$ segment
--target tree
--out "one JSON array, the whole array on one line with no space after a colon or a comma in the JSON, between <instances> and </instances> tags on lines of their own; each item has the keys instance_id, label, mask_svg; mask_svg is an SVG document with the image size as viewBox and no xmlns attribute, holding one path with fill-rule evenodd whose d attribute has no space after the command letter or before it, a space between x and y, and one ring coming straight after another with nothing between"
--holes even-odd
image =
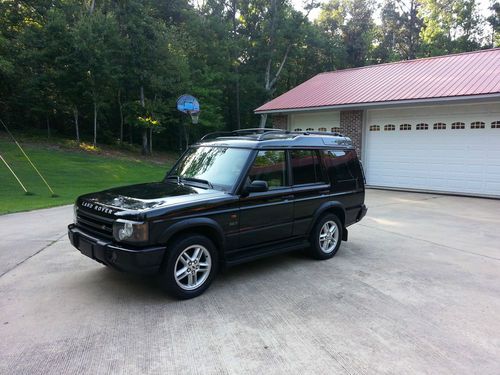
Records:
<instances>
[{"instance_id":1,"label":"tree","mask_svg":"<svg viewBox=\"0 0 500 375\"><path fill-rule=\"evenodd\" d=\"M83 15L80 20L76 23L73 32L73 38L75 45L75 56L81 61L81 65L84 70L85 78L82 89L82 94L89 96L92 102L93 116L93 143L95 147L97 143L98 113L99 108L112 93L117 85L118 71L117 57L120 50L120 40L118 37L118 25L114 16L112 13L104 14L101 10L97 9L90 14Z\"/></svg>"},{"instance_id":2,"label":"tree","mask_svg":"<svg viewBox=\"0 0 500 375\"><path fill-rule=\"evenodd\" d=\"M397 61L407 59L415 59L420 49L421 44L420 31L424 21L419 17L418 10L421 4L416 0L386 0L381 10L381 25L377 27L377 39L378 43L373 54L378 62Z\"/></svg>"},{"instance_id":3,"label":"tree","mask_svg":"<svg viewBox=\"0 0 500 375\"><path fill-rule=\"evenodd\" d=\"M422 5L419 11L423 19L424 23L421 34L424 45L425 54L430 56L465 51L469 51L477 49L481 47L481 41L480 37L482 32L480 25L481 19L477 10L477 5L475 0L422 0Z\"/></svg>"},{"instance_id":4,"label":"tree","mask_svg":"<svg viewBox=\"0 0 500 375\"><path fill-rule=\"evenodd\" d=\"M487 20L491 27L492 31L491 36L491 40L490 45L493 47L500 47L500 1L492 1L491 5L489 9L492 13L487 19Z\"/></svg>"},{"instance_id":5,"label":"tree","mask_svg":"<svg viewBox=\"0 0 500 375\"><path fill-rule=\"evenodd\" d=\"M356 67L363 66L369 61L374 33L374 28L373 15L374 5L371 0L331 0L322 6L321 12L319 18L319 23L328 33L334 39L341 38L345 51L346 63L347 67Z\"/></svg>"}]
</instances>

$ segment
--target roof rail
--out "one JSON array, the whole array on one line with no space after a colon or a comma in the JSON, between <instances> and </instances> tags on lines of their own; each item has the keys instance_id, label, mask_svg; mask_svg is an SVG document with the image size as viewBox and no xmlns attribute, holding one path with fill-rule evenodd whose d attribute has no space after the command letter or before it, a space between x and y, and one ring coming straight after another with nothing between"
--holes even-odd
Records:
<instances>
[{"instance_id":1,"label":"roof rail","mask_svg":"<svg viewBox=\"0 0 500 375\"><path fill-rule=\"evenodd\" d=\"M336 136L340 137L344 137L342 133L334 132L306 131L291 131L279 129L267 128L248 128L246 129L242 129L230 131L220 131L209 133L203 136L199 141L203 141L212 138L216 138L220 136L256 136L257 141L265 140L268 136L277 135L288 135L297 136L301 135L305 136L310 135Z\"/></svg>"},{"instance_id":2,"label":"roof rail","mask_svg":"<svg viewBox=\"0 0 500 375\"><path fill-rule=\"evenodd\" d=\"M290 132L292 133L304 135L318 135L333 136L337 136L344 137L344 135L338 132L319 131L306 131L304 132Z\"/></svg>"},{"instance_id":3,"label":"roof rail","mask_svg":"<svg viewBox=\"0 0 500 375\"><path fill-rule=\"evenodd\" d=\"M214 132L208 133L201 137L200 140L201 141L214 137L225 135L231 135L234 133L231 131L218 131Z\"/></svg>"}]
</instances>

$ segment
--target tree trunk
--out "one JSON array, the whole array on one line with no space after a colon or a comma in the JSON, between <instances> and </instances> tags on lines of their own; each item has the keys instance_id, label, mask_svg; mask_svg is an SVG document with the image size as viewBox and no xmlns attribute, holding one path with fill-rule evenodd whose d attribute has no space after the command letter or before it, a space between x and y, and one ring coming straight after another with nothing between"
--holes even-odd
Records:
<instances>
[{"instance_id":1,"label":"tree trunk","mask_svg":"<svg viewBox=\"0 0 500 375\"><path fill-rule=\"evenodd\" d=\"M142 153L143 155L147 155L149 150L148 147L148 128L144 127L146 128L143 128L142 137ZM145 108L145 103L144 88L141 84L140 89L140 102L142 107Z\"/></svg>"},{"instance_id":2,"label":"tree trunk","mask_svg":"<svg viewBox=\"0 0 500 375\"><path fill-rule=\"evenodd\" d=\"M79 127L78 118L78 108L75 106L73 109L74 121L75 125L76 137L77 142L80 143Z\"/></svg>"},{"instance_id":3,"label":"tree trunk","mask_svg":"<svg viewBox=\"0 0 500 375\"><path fill-rule=\"evenodd\" d=\"M233 58L234 62L235 85L236 115L236 121L237 129L241 129L241 125L240 102L240 82L238 60L238 54L235 49ZM232 0L232 23L233 41L235 46L237 46L237 0Z\"/></svg>"},{"instance_id":4,"label":"tree trunk","mask_svg":"<svg viewBox=\"0 0 500 375\"><path fill-rule=\"evenodd\" d=\"M153 128L151 128L153 127L149 128L149 154L152 155L153 149Z\"/></svg>"},{"instance_id":5,"label":"tree trunk","mask_svg":"<svg viewBox=\"0 0 500 375\"><path fill-rule=\"evenodd\" d=\"M186 145L185 150L187 150L189 146L189 124L188 122L185 126L184 124L184 132Z\"/></svg>"},{"instance_id":6,"label":"tree trunk","mask_svg":"<svg viewBox=\"0 0 500 375\"><path fill-rule=\"evenodd\" d=\"M95 0L91 0L90 6L89 9L89 13L90 15L93 14L95 7Z\"/></svg>"},{"instance_id":7,"label":"tree trunk","mask_svg":"<svg viewBox=\"0 0 500 375\"><path fill-rule=\"evenodd\" d=\"M144 88L141 84L140 89L140 102L142 107L144 108L145 106L145 99L144 92Z\"/></svg>"},{"instance_id":8,"label":"tree trunk","mask_svg":"<svg viewBox=\"0 0 500 375\"><path fill-rule=\"evenodd\" d=\"M261 128L265 128L267 120L267 114L262 114L261 116L260 123L259 127Z\"/></svg>"},{"instance_id":9,"label":"tree trunk","mask_svg":"<svg viewBox=\"0 0 500 375\"><path fill-rule=\"evenodd\" d=\"M147 128L143 128L142 133L142 155L147 155L148 149L148 130Z\"/></svg>"},{"instance_id":10,"label":"tree trunk","mask_svg":"<svg viewBox=\"0 0 500 375\"><path fill-rule=\"evenodd\" d=\"M94 122L93 126L94 130L93 139L93 146L96 147L97 129L97 104L95 98L94 100Z\"/></svg>"},{"instance_id":11,"label":"tree trunk","mask_svg":"<svg viewBox=\"0 0 500 375\"><path fill-rule=\"evenodd\" d=\"M118 89L118 103L119 107L120 123L120 133L119 144L121 145L123 144L124 132L124 125L123 110L123 106L121 100L121 89Z\"/></svg>"},{"instance_id":12,"label":"tree trunk","mask_svg":"<svg viewBox=\"0 0 500 375\"><path fill-rule=\"evenodd\" d=\"M50 116L46 115L47 132L48 139L49 138L51 137L51 133L50 124L49 117Z\"/></svg>"}]
</instances>

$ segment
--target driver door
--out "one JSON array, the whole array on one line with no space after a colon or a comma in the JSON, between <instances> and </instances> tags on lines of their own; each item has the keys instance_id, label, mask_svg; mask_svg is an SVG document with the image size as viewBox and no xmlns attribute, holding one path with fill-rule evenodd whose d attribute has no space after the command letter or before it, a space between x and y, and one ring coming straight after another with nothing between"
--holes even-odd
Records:
<instances>
[{"instance_id":1,"label":"driver door","mask_svg":"<svg viewBox=\"0 0 500 375\"><path fill-rule=\"evenodd\" d=\"M292 235L293 221L293 192L290 185L286 150L261 150L257 155L246 179L247 185L255 180L267 181L269 190L265 192L254 192L240 198L240 236L239 240L240 248L286 239Z\"/></svg>"}]
</instances>

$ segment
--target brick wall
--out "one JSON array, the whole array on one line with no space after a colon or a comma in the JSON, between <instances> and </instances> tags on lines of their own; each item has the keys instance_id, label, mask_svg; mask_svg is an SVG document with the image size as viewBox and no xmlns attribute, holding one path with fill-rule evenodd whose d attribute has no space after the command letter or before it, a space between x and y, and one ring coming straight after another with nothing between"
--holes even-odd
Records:
<instances>
[{"instance_id":1,"label":"brick wall","mask_svg":"<svg viewBox=\"0 0 500 375\"><path fill-rule=\"evenodd\" d=\"M288 116L286 115L272 115L272 121L271 119L272 128L278 129L287 130Z\"/></svg>"},{"instance_id":2,"label":"brick wall","mask_svg":"<svg viewBox=\"0 0 500 375\"><path fill-rule=\"evenodd\" d=\"M361 157L362 137L363 111L359 110L352 111L340 111L340 126L342 134L348 137L352 140L357 152L359 157Z\"/></svg>"}]
</instances>

